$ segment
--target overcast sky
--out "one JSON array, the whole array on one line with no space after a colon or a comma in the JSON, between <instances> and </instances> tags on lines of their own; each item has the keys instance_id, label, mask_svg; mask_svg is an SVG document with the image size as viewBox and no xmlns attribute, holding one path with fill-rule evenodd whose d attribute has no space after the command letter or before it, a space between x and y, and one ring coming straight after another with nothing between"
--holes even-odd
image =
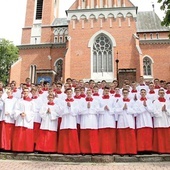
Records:
<instances>
[{"instance_id":1,"label":"overcast sky","mask_svg":"<svg viewBox=\"0 0 170 170\"><path fill-rule=\"evenodd\" d=\"M21 36L22 28L24 25L25 15L26 5L26 1L28 0L0 0L0 38L5 38L9 40L14 42L15 46L16 45L20 44L21 40ZM155 10L156 12L162 20L164 14L161 10L160 12L160 6L157 2L157 0L131 0L135 6L138 6L138 10L141 11L148 11L152 10L152 3L156 4L155 5ZM66 17L65 12L72 4L75 0L60 0L60 9L59 13L60 17Z\"/></svg>"}]
</instances>

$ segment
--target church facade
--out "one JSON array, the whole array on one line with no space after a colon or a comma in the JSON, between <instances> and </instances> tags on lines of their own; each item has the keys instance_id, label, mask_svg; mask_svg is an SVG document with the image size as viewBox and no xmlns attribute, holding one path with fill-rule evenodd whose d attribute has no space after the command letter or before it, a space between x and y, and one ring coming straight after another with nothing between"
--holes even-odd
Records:
<instances>
[{"instance_id":1,"label":"church facade","mask_svg":"<svg viewBox=\"0 0 170 170\"><path fill-rule=\"evenodd\" d=\"M10 79L16 80L18 84L24 82L26 77L30 77L33 83L38 83L43 80L54 81L60 80L64 81L66 78L70 77L78 80L82 79L85 81L91 79L98 81L103 80L112 81L118 78L121 83L125 78L135 82L141 76L149 80L156 78L162 79L166 81L170 81L170 57L169 53L170 49L169 29L165 27L161 26L161 21L154 10L146 12L138 12L137 8L128 0L76 0L66 12L67 18L58 18L59 0L27 0L27 7L25 21L25 25L22 32L22 40L19 46L19 53L20 57L18 61L12 65Z\"/></svg>"}]
</instances>

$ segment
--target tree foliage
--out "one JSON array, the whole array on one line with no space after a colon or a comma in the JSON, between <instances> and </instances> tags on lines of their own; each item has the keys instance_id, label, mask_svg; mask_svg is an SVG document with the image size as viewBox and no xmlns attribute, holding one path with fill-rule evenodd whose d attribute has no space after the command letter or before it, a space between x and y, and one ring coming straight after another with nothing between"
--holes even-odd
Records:
<instances>
[{"instance_id":1,"label":"tree foliage","mask_svg":"<svg viewBox=\"0 0 170 170\"><path fill-rule=\"evenodd\" d=\"M165 16L162 22L162 25L167 26L167 27L170 26L170 0L158 0L158 3L161 3L161 8L160 6L161 10L165 11Z\"/></svg>"},{"instance_id":2,"label":"tree foliage","mask_svg":"<svg viewBox=\"0 0 170 170\"><path fill-rule=\"evenodd\" d=\"M5 39L0 39L0 80L4 82L5 83L7 83L9 79L10 70L11 66L14 62L18 60L19 54L18 56L19 51L17 47L11 42Z\"/></svg>"}]
</instances>

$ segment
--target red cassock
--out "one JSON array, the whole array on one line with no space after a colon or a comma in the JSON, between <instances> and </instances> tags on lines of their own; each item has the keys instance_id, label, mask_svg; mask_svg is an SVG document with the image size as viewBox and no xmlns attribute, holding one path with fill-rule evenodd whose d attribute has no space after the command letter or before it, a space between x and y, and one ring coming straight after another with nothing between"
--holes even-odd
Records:
<instances>
[{"instance_id":1,"label":"red cassock","mask_svg":"<svg viewBox=\"0 0 170 170\"><path fill-rule=\"evenodd\" d=\"M47 152L52 153L52 152L56 153L57 151L57 133L56 131L42 130L40 128L39 132L39 135L37 139L36 146L35 150L38 151Z\"/></svg>"},{"instance_id":2,"label":"red cassock","mask_svg":"<svg viewBox=\"0 0 170 170\"><path fill-rule=\"evenodd\" d=\"M33 129L29 129L25 127L19 127L15 126L13 136L12 147L12 151L23 152L33 152L34 150L34 133Z\"/></svg>"},{"instance_id":3,"label":"red cassock","mask_svg":"<svg viewBox=\"0 0 170 170\"><path fill-rule=\"evenodd\" d=\"M36 144L38 136L39 136L40 123L34 122L34 144Z\"/></svg>"},{"instance_id":4,"label":"red cassock","mask_svg":"<svg viewBox=\"0 0 170 170\"><path fill-rule=\"evenodd\" d=\"M1 135L0 140L1 138L0 147L0 148L8 151L12 149L12 137L14 128L14 124L10 123L5 123L7 122L3 121L1 123Z\"/></svg>"},{"instance_id":5,"label":"red cassock","mask_svg":"<svg viewBox=\"0 0 170 170\"><path fill-rule=\"evenodd\" d=\"M58 117L58 126L57 130L58 134L58 138L59 140L60 127L62 119L61 117Z\"/></svg>"},{"instance_id":6,"label":"red cassock","mask_svg":"<svg viewBox=\"0 0 170 170\"><path fill-rule=\"evenodd\" d=\"M137 151L141 152L142 151L152 151L153 147L153 128L147 127L143 128L140 128L136 130L137 136Z\"/></svg>"},{"instance_id":7,"label":"red cassock","mask_svg":"<svg viewBox=\"0 0 170 170\"><path fill-rule=\"evenodd\" d=\"M122 154L120 155L129 154L137 154L136 141L136 137L135 130L130 128L126 128L124 129L117 129L117 154Z\"/></svg>"},{"instance_id":8,"label":"red cassock","mask_svg":"<svg viewBox=\"0 0 170 170\"><path fill-rule=\"evenodd\" d=\"M78 134L77 129L60 129L59 137L58 146L58 153L67 154L79 154L80 152L78 137Z\"/></svg>"},{"instance_id":9,"label":"red cassock","mask_svg":"<svg viewBox=\"0 0 170 170\"><path fill-rule=\"evenodd\" d=\"M95 129L81 129L80 132L80 145L81 153L86 154L98 154L99 152L99 143L98 132L98 128L97 130Z\"/></svg>"},{"instance_id":10,"label":"red cassock","mask_svg":"<svg viewBox=\"0 0 170 170\"><path fill-rule=\"evenodd\" d=\"M116 129L114 128L102 128L104 129L99 129L99 143L100 153L103 154L115 154L116 152Z\"/></svg>"},{"instance_id":11,"label":"red cassock","mask_svg":"<svg viewBox=\"0 0 170 170\"><path fill-rule=\"evenodd\" d=\"M154 128L153 141L153 150L154 152L163 153L170 153L170 129L168 128Z\"/></svg>"}]
</instances>

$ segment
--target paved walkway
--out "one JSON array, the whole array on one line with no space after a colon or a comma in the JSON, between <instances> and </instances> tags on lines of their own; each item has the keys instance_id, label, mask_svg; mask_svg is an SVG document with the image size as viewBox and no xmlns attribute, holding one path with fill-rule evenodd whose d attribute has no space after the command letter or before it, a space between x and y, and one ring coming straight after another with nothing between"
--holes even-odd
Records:
<instances>
[{"instance_id":1,"label":"paved walkway","mask_svg":"<svg viewBox=\"0 0 170 170\"><path fill-rule=\"evenodd\" d=\"M88 163L65 163L47 162L43 162L29 161L25 161L5 160L0 160L0 170L170 170L170 162L144 163L108 163L104 164Z\"/></svg>"}]
</instances>

